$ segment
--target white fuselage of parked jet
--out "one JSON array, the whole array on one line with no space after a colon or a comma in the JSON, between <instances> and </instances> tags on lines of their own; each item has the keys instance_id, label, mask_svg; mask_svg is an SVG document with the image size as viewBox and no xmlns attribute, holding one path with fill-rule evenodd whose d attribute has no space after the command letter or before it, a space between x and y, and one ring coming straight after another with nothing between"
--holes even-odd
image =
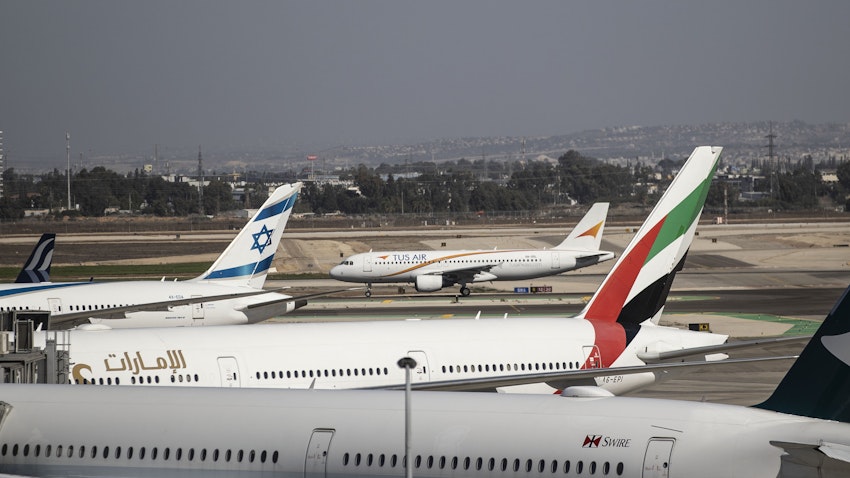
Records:
<instances>
[{"instance_id":1,"label":"white fuselage of parked jet","mask_svg":"<svg viewBox=\"0 0 850 478\"><path fill-rule=\"evenodd\" d=\"M0 292L0 309L4 311L37 310L50 311L53 319L62 320L62 315L90 311L95 318L99 312L113 308L205 297L256 293L257 289L244 286L186 281L130 281L126 282L84 282L21 284L6 285ZM252 305L274 303L260 308L262 313L258 320L285 313L293 309L294 303L289 296L273 292L229 299L166 307L161 310L127 312L127 319L108 319L109 326L114 328L135 327L210 325L248 323L254 321ZM91 323L100 323L102 319L92 318Z\"/></svg>"},{"instance_id":2,"label":"white fuselage of parked jet","mask_svg":"<svg viewBox=\"0 0 850 478\"><path fill-rule=\"evenodd\" d=\"M10 385L2 390L4 418L0 427L0 472L31 476L124 477L217 476L285 476L314 478L405 475L405 403L403 391L244 390L152 388L145 389ZM801 474L808 468L784 457L787 443L813 448L812 458L818 460L818 449L845 454L850 428L848 424L727 405L638 398L572 398L544 395L506 395L453 392L421 392L412 394L410 465L414 476L431 477L599 476L604 477L729 477L846 476L847 468L823 469L816 475Z\"/></svg>"},{"instance_id":3,"label":"white fuselage of parked jet","mask_svg":"<svg viewBox=\"0 0 850 478\"><path fill-rule=\"evenodd\" d=\"M70 382L128 386L142 384L190 386L342 389L392 386L404 383L404 373L395 365L399 357L409 354L420 363L413 375L417 382L452 381L645 364L637 358L638 352L672 350L722 344L727 336L651 325L642 326L630 343L621 342L622 327L616 323L605 326L581 319L494 319L479 319L281 324L257 324L250 327L226 326L197 329L175 328L154 328L139 330L71 330L67 338L71 371ZM598 384L616 394L655 383L655 374L649 372L597 378Z\"/></svg>"},{"instance_id":4,"label":"white fuselage of parked jet","mask_svg":"<svg viewBox=\"0 0 850 478\"><path fill-rule=\"evenodd\" d=\"M614 253L602 251L585 259L576 257L576 251L562 250L545 250L530 249L526 250L467 250L445 251L390 251L358 254L350 258L352 264L344 264L335 268L334 276L344 277L351 282L363 282L370 281L376 283L415 282L416 276L447 272L456 269L477 267L490 269L486 272L479 272L472 282L496 280L512 280L538 278L570 271L583 266L582 261L592 264L609 260L614 257Z\"/></svg>"}]
</instances>

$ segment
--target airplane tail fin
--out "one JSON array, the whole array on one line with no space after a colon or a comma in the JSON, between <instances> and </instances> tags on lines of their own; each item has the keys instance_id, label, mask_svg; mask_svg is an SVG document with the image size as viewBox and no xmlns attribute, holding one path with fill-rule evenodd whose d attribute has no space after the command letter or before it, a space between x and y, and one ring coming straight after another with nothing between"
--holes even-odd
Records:
<instances>
[{"instance_id":1,"label":"airplane tail fin","mask_svg":"<svg viewBox=\"0 0 850 478\"><path fill-rule=\"evenodd\" d=\"M302 184L300 183L278 187L209 269L192 281L219 282L234 285L244 285L258 289L262 287L279 245L281 237Z\"/></svg>"},{"instance_id":2,"label":"airplane tail fin","mask_svg":"<svg viewBox=\"0 0 850 478\"><path fill-rule=\"evenodd\" d=\"M16 279L14 283L32 283L49 282L50 269L54 250L55 240L55 234L51 233L44 233L41 237Z\"/></svg>"},{"instance_id":3,"label":"airplane tail fin","mask_svg":"<svg viewBox=\"0 0 850 478\"><path fill-rule=\"evenodd\" d=\"M553 249L583 250L594 251L598 251L600 248L604 227L609 207L609 203L594 203L585 215L578 223L565 240Z\"/></svg>"},{"instance_id":4,"label":"airplane tail fin","mask_svg":"<svg viewBox=\"0 0 850 478\"><path fill-rule=\"evenodd\" d=\"M648 217L626 248L589 302L577 317L605 322L619 322L625 324L638 324L648 319L657 322L670 289L675 272L683 266L685 256L692 242L700 215L721 153L722 147L702 146L695 149Z\"/></svg>"},{"instance_id":5,"label":"airplane tail fin","mask_svg":"<svg viewBox=\"0 0 850 478\"><path fill-rule=\"evenodd\" d=\"M790 414L844 422L850 422L850 286L843 294L782 380L769 398L754 407Z\"/></svg>"}]
</instances>

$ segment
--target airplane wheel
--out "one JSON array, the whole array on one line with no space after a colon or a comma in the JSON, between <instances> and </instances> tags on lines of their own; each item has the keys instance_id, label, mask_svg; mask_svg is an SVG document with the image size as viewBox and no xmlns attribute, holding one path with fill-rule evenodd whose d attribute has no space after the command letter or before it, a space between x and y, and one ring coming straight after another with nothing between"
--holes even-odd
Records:
<instances>
[{"instance_id":1,"label":"airplane wheel","mask_svg":"<svg viewBox=\"0 0 850 478\"><path fill-rule=\"evenodd\" d=\"M469 288L464 286L465 287L461 287L460 290L462 296L466 297L470 295L471 291Z\"/></svg>"},{"instance_id":2,"label":"airplane wheel","mask_svg":"<svg viewBox=\"0 0 850 478\"><path fill-rule=\"evenodd\" d=\"M365 295L368 299L369 298L373 295L372 294L371 290L366 290Z\"/></svg>"}]
</instances>

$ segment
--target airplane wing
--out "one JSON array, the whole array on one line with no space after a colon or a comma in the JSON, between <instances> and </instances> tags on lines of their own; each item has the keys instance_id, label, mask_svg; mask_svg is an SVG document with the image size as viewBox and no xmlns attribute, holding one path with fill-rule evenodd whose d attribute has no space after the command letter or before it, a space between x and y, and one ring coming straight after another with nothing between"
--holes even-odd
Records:
<instances>
[{"instance_id":1,"label":"airplane wing","mask_svg":"<svg viewBox=\"0 0 850 478\"><path fill-rule=\"evenodd\" d=\"M656 363L689 357L700 356L762 346L767 346L798 343L803 344L807 343L811 339L811 335L805 336L775 337L734 342L728 342L723 344L701 347L697 347L658 352L637 352L637 357L647 363Z\"/></svg>"},{"instance_id":2,"label":"airplane wing","mask_svg":"<svg viewBox=\"0 0 850 478\"><path fill-rule=\"evenodd\" d=\"M497 278L495 275L489 272L494 267L500 263L490 263L488 264L481 264L468 266L466 265L454 267L447 267L437 270L428 271L425 275L434 275L441 276L454 283L459 283L480 282L493 280Z\"/></svg>"},{"instance_id":3,"label":"airplane wing","mask_svg":"<svg viewBox=\"0 0 850 478\"><path fill-rule=\"evenodd\" d=\"M773 357L730 359L715 361L705 361L683 362L597 369L568 370L521 374L506 376L424 382L411 384L412 390L447 391L491 391L499 387L540 383L557 383L559 388L564 388L573 382L577 385L586 385L588 381L598 377L632 374L650 372L662 374L680 370L694 370L731 364L754 363L782 360L794 360L798 356L779 356ZM369 387L365 389L380 389L401 390L405 389L405 384L377 387Z\"/></svg>"},{"instance_id":4,"label":"airplane wing","mask_svg":"<svg viewBox=\"0 0 850 478\"><path fill-rule=\"evenodd\" d=\"M87 322L89 318L95 317L101 319L122 319L126 318L125 314L131 312L166 310L170 307L218 301L281 292L286 288L259 290L249 292L224 294L212 296L196 297L157 302L139 304L88 311L71 312L51 317L51 328L57 329L68 328ZM260 302L246 306L243 310L258 310L265 306L277 306L284 305L284 313L305 306L308 299L343 292L360 288L348 288L297 296L287 296L264 302Z\"/></svg>"},{"instance_id":5,"label":"airplane wing","mask_svg":"<svg viewBox=\"0 0 850 478\"><path fill-rule=\"evenodd\" d=\"M832 443L823 441L816 444L795 443L776 441L770 441L771 445L782 449L785 453L781 458L780 472L777 477L807 476L830 477L845 477L850 475L850 446L842 444Z\"/></svg>"}]
</instances>

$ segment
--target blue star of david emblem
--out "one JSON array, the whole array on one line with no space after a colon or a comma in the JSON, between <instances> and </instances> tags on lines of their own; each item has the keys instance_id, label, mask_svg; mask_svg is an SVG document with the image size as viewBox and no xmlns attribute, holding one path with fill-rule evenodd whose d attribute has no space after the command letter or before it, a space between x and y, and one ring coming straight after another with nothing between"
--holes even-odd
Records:
<instances>
[{"instance_id":1,"label":"blue star of david emblem","mask_svg":"<svg viewBox=\"0 0 850 478\"><path fill-rule=\"evenodd\" d=\"M264 251L264 249L272 244L272 238L273 229L269 230L264 224L261 230L257 233L252 234L254 242L250 250L258 250L261 255Z\"/></svg>"}]
</instances>

